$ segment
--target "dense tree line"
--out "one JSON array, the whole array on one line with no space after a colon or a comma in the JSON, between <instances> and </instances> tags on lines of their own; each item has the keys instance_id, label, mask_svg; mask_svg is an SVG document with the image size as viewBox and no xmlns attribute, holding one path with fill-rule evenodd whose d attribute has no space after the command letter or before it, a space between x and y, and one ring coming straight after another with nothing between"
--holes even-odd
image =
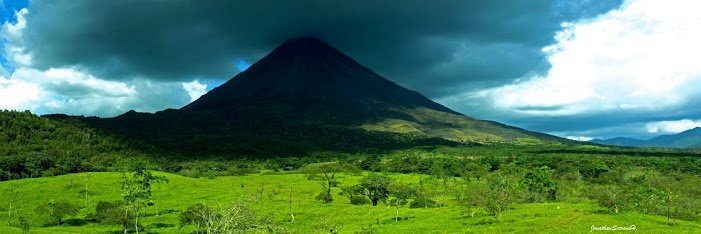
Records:
<instances>
[{"instance_id":1,"label":"dense tree line","mask_svg":"<svg viewBox=\"0 0 701 234\"><path fill-rule=\"evenodd\" d=\"M132 150L132 145L127 141L104 132L86 126L81 122L71 119L54 120L37 116L27 111L23 112L11 111L0 111L0 180L57 175L71 173L89 171L103 171L110 170L118 158L130 156L144 156L137 151Z\"/></svg>"}]
</instances>

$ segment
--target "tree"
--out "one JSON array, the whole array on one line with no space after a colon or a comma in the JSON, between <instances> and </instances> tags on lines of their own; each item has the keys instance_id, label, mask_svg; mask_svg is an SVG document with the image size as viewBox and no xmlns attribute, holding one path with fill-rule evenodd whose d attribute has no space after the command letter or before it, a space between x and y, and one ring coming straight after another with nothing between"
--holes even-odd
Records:
<instances>
[{"instance_id":1,"label":"tree","mask_svg":"<svg viewBox=\"0 0 701 234\"><path fill-rule=\"evenodd\" d=\"M327 162L323 163L310 164L304 167L303 167L302 171L308 175L308 179L317 180L322 181L322 188L323 190L316 198L326 203L332 202L333 198L331 192L331 188L335 187L339 184L336 175L339 173L349 171L355 171L352 165L343 163L335 162Z\"/></svg>"},{"instance_id":2,"label":"tree","mask_svg":"<svg viewBox=\"0 0 701 234\"><path fill-rule=\"evenodd\" d=\"M417 195L417 191L409 185L402 183L396 182L398 183L393 183L390 187L390 197L388 200L388 204L395 207L396 211L395 222L398 222L399 213L399 209L407 204L409 200L415 198Z\"/></svg>"},{"instance_id":3,"label":"tree","mask_svg":"<svg viewBox=\"0 0 701 234\"><path fill-rule=\"evenodd\" d=\"M66 201L61 200L59 201L51 201L46 204L42 206L37 207L36 212L39 214L48 215L48 225L58 225L63 224L63 219L67 216L72 216L77 214L80 210L80 206L70 203Z\"/></svg>"},{"instance_id":4,"label":"tree","mask_svg":"<svg viewBox=\"0 0 701 234\"><path fill-rule=\"evenodd\" d=\"M441 159L437 159L433 162L432 166L429 171L431 175L438 179L442 181L443 188L443 192L446 193L448 192L448 183L450 179L454 178L454 176L459 175L463 170L460 164L455 160L447 159L443 158Z\"/></svg>"},{"instance_id":5,"label":"tree","mask_svg":"<svg viewBox=\"0 0 701 234\"><path fill-rule=\"evenodd\" d=\"M366 195L371 202L373 206L377 206L380 201L385 201L388 197L390 193L389 188L391 181L389 177L373 173L365 177L360 180L360 187L364 195Z\"/></svg>"},{"instance_id":6,"label":"tree","mask_svg":"<svg viewBox=\"0 0 701 234\"><path fill-rule=\"evenodd\" d=\"M627 204L627 197L624 190L617 186L613 185L599 185L595 186L592 186L587 194L589 198L597 202L598 204L607 208L615 213L619 213L620 210L624 209Z\"/></svg>"},{"instance_id":7,"label":"tree","mask_svg":"<svg viewBox=\"0 0 701 234\"><path fill-rule=\"evenodd\" d=\"M15 203L17 195L16 188L17 190L17 186L13 184L10 184L6 189L6 193L7 193L9 197L8 204L8 220L7 222L8 226L9 226L12 219L13 205Z\"/></svg>"},{"instance_id":8,"label":"tree","mask_svg":"<svg viewBox=\"0 0 701 234\"><path fill-rule=\"evenodd\" d=\"M122 196L125 203L125 217L130 218L129 211L132 210L134 219L134 226L137 234L139 233L138 223L139 219L139 215L141 208L145 208L153 205L155 203L151 200L152 194L152 190L151 186L155 184L168 182L167 178L163 176L154 176L150 171L146 169L143 163L137 163L129 174L125 172L122 175L122 184L121 188L122 192ZM125 227L124 233L128 233L128 227Z\"/></svg>"},{"instance_id":9,"label":"tree","mask_svg":"<svg viewBox=\"0 0 701 234\"><path fill-rule=\"evenodd\" d=\"M361 179L359 186L361 193L368 197L372 204L372 212L375 217L377 223L379 224L379 219L375 215L375 208L380 201L385 201L388 197L390 193L389 188L391 181L389 177L381 175L374 173L372 173Z\"/></svg>"},{"instance_id":10,"label":"tree","mask_svg":"<svg viewBox=\"0 0 701 234\"><path fill-rule=\"evenodd\" d=\"M546 166L542 166L542 167L531 170L526 174L522 182L525 185L529 192L531 200L536 201L551 200L555 200L557 197L557 184L552 177L552 170Z\"/></svg>"},{"instance_id":11,"label":"tree","mask_svg":"<svg viewBox=\"0 0 701 234\"><path fill-rule=\"evenodd\" d=\"M499 173L488 177L488 191L484 195L484 196L481 200L482 204L481 205L486 211L496 219L499 221L504 211L505 211L512 205L516 202L517 198L515 186L513 184L507 177L503 176Z\"/></svg>"}]
</instances>

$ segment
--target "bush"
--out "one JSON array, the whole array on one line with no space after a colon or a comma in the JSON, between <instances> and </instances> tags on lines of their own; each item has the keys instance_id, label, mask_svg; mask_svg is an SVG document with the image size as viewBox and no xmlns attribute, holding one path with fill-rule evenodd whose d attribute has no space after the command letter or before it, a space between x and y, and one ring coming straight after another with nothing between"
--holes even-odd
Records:
<instances>
[{"instance_id":1,"label":"bush","mask_svg":"<svg viewBox=\"0 0 701 234\"><path fill-rule=\"evenodd\" d=\"M367 197L360 195L358 196L354 196L350 197L350 203L354 205L361 205L370 204L371 202Z\"/></svg>"},{"instance_id":2,"label":"bush","mask_svg":"<svg viewBox=\"0 0 701 234\"><path fill-rule=\"evenodd\" d=\"M324 191L322 191L314 198L317 200L321 201L325 203L329 203L333 201L333 196L332 198L331 194L327 193L325 189Z\"/></svg>"},{"instance_id":3,"label":"bush","mask_svg":"<svg viewBox=\"0 0 701 234\"><path fill-rule=\"evenodd\" d=\"M609 170L609 168L607 164L603 161L595 159L590 159L583 163L583 165L579 169L580 174L584 177L590 179L598 178L602 173L610 171Z\"/></svg>"},{"instance_id":4,"label":"bush","mask_svg":"<svg viewBox=\"0 0 701 234\"><path fill-rule=\"evenodd\" d=\"M528 199L532 202L541 202L547 200L556 200L557 196L558 188L557 184L552 177L552 171L548 166L544 166L539 168L529 171L525 176L522 182L527 188L529 193Z\"/></svg>"},{"instance_id":5,"label":"bush","mask_svg":"<svg viewBox=\"0 0 701 234\"><path fill-rule=\"evenodd\" d=\"M203 231L203 229L206 225L206 223L208 218L213 219L218 219L220 215L216 214L212 209L201 203L197 203L197 204L189 206L185 211L181 212L179 220L180 228L189 225L194 225L198 233Z\"/></svg>"},{"instance_id":6,"label":"bush","mask_svg":"<svg viewBox=\"0 0 701 234\"><path fill-rule=\"evenodd\" d=\"M52 201L42 206L37 207L36 212L41 215L45 215L48 216L48 221L47 225L51 226L52 225L58 225L63 224L63 219L67 216L72 216L76 214L80 211L80 206L70 203L66 201L61 200L59 201Z\"/></svg>"},{"instance_id":7,"label":"bush","mask_svg":"<svg viewBox=\"0 0 701 234\"><path fill-rule=\"evenodd\" d=\"M120 225L124 225L129 220L125 216L125 210L124 212L125 203L122 201L115 201L111 202L103 201L99 201L96 206L95 213L89 214L87 218L92 221L97 222L103 224Z\"/></svg>"},{"instance_id":8,"label":"bush","mask_svg":"<svg viewBox=\"0 0 701 234\"><path fill-rule=\"evenodd\" d=\"M698 219L699 215L701 212L701 207L698 200L687 198L679 198L675 201L672 201L672 204L670 204L670 208L666 210L668 212L665 212L668 219L674 218L677 219L693 221Z\"/></svg>"},{"instance_id":9,"label":"bush","mask_svg":"<svg viewBox=\"0 0 701 234\"><path fill-rule=\"evenodd\" d=\"M31 220L23 215L19 215L18 217L18 221L21 229L24 234L29 233L29 232L31 228Z\"/></svg>"},{"instance_id":10,"label":"bush","mask_svg":"<svg viewBox=\"0 0 701 234\"><path fill-rule=\"evenodd\" d=\"M434 200L429 198L425 197L418 196L411 201L409 205L410 208L431 208L440 207L441 205Z\"/></svg>"},{"instance_id":11,"label":"bush","mask_svg":"<svg viewBox=\"0 0 701 234\"><path fill-rule=\"evenodd\" d=\"M359 205L368 204L372 202L363 194L363 189L358 185L354 185L352 186L345 186L341 187L342 192L338 195L341 195L346 196L349 200L351 204L355 205Z\"/></svg>"},{"instance_id":12,"label":"bush","mask_svg":"<svg viewBox=\"0 0 701 234\"><path fill-rule=\"evenodd\" d=\"M487 177L487 185L483 185L475 186L471 189L467 190L464 196L466 199L461 203L467 208L474 209L475 207L479 207L483 209L497 220L500 220L502 213L508 209L517 201L520 196L520 192L511 179L510 179L497 173L496 174L492 174Z\"/></svg>"},{"instance_id":13,"label":"bush","mask_svg":"<svg viewBox=\"0 0 701 234\"><path fill-rule=\"evenodd\" d=\"M628 204L628 198L624 190L618 186L612 185L598 185L594 186L591 186L587 194L589 198L595 201L600 205L606 208L615 213L619 213L623 209L627 208Z\"/></svg>"},{"instance_id":14,"label":"bush","mask_svg":"<svg viewBox=\"0 0 701 234\"><path fill-rule=\"evenodd\" d=\"M189 225L194 225L197 233L243 233L256 230L264 229L268 231L273 231L284 232L284 227L275 224L272 220L270 216L265 216L259 217L260 215L246 204L246 202L240 201L228 207L221 207L215 210L201 203L196 204L189 207L180 214L180 228Z\"/></svg>"}]
</instances>

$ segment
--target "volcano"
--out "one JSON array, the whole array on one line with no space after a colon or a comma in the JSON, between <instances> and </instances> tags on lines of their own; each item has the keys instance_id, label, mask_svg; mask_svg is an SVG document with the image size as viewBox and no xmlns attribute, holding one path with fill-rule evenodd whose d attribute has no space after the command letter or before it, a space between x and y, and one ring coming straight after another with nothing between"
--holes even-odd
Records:
<instances>
[{"instance_id":1,"label":"volcano","mask_svg":"<svg viewBox=\"0 0 701 234\"><path fill-rule=\"evenodd\" d=\"M225 83L180 109L171 109L151 114L131 111L117 117L107 119L91 118L83 119L86 123L148 143L152 146L182 154L215 155L304 154L315 151L359 151L408 147L424 144L452 144L506 142L563 142L561 138L525 130L490 121L477 120L452 110L433 101L416 92L400 86L386 79L324 42L314 38L300 38L284 42L263 58Z\"/></svg>"},{"instance_id":2,"label":"volcano","mask_svg":"<svg viewBox=\"0 0 701 234\"><path fill-rule=\"evenodd\" d=\"M391 113L387 111L390 107L411 108L423 107L442 112L454 114L459 114L417 93L402 87L384 78L327 44L314 38L302 38L285 42L259 61L221 86L214 89L194 102L181 109L188 111L204 111L225 112L231 108L250 107L269 108L275 106L279 110L285 110L285 117L300 120L326 119L324 121L343 120L345 124L355 122L363 122L373 118L380 118Z\"/></svg>"}]
</instances>

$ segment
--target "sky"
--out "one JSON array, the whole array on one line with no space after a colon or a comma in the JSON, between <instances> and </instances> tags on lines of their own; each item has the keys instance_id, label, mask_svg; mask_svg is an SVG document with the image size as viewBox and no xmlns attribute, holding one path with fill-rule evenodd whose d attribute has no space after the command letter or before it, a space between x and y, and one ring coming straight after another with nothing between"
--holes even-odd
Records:
<instances>
[{"instance_id":1,"label":"sky","mask_svg":"<svg viewBox=\"0 0 701 234\"><path fill-rule=\"evenodd\" d=\"M301 0L294 1L136 0L105 1L80 0L0 0L0 95L0 109L29 110L38 114L62 113L76 115L111 117L129 111L152 112L168 108L180 108L242 71L286 40L311 35L323 40L385 77L466 115L580 140L621 136L645 139L664 134L672 134L701 126L701 60L696 58L701 52L701 2L693 0L504 0L482 1L463 0L347 1Z\"/></svg>"}]
</instances>

